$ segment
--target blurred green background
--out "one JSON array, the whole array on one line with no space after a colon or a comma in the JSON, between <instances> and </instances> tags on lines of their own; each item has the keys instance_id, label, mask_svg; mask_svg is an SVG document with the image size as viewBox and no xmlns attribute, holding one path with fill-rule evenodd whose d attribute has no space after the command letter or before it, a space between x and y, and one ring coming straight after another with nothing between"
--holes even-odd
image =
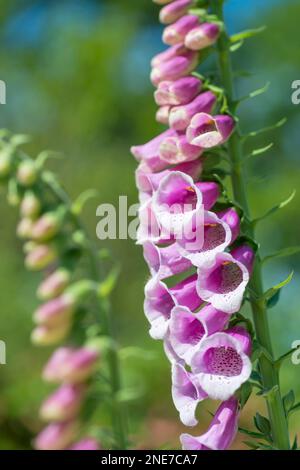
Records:
<instances>
[{"instance_id":1,"label":"blurred green background","mask_svg":"<svg viewBox=\"0 0 300 470\"><path fill-rule=\"evenodd\" d=\"M99 190L100 196L85 207L84 218L94 236L97 222L96 208L102 201L117 204L119 195L128 195L129 204L138 201L134 181L135 163L128 150L130 145L144 142L161 130L154 120L155 106L152 97L153 90L148 78L150 57L164 48L160 40L161 29L157 21L158 8L149 0L2 0L0 12L0 78L7 83L7 104L0 107L0 126L17 133L29 133L34 141L25 148L33 157L43 149L59 150L65 154L65 159L49 163L73 198L91 186ZM263 25L268 27L265 33L250 41L234 55L235 66L239 73L238 89L241 96L271 81L271 86L268 93L245 103L240 110L242 128L247 131L277 122L285 115L288 119L288 125L253 140L250 145L255 149L274 141L274 147L265 155L248 162L248 181L253 215L259 215L288 196L300 181L299 149L300 109L291 103L291 82L300 78L299 37L300 6L298 1L229 0L226 4L228 24L231 32ZM0 367L0 449L29 449L31 437L40 426L37 416L38 407L47 390L40 377L41 368L51 351L32 347L29 340L32 324L31 315L37 304L34 294L39 277L27 273L23 266L21 245L15 235L17 213L8 207L2 190L0 202L0 338L7 343L7 365ZM138 447L178 446L178 435L182 429L170 397L170 372L160 344L148 338L148 325L143 313L143 287L148 275L141 251L132 240L115 240L107 242L98 242L98 247L109 247L122 265L122 275L112 298L121 345L141 347L155 355L153 360L128 357L121 366L127 384L142 391L140 399L130 404L131 432ZM276 353L281 354L291 347L292 341L300 339L299 288L300 256L274 262L266 268L265 283L268 287L286 278L290 271L295 270L294 281L284 290L280 303L269 312ZM299 194L290 205L260 226L259 237L264 253L299 243ZM288 391L292 383L300 399L299 367L287 361L282 373L284 391ZM256 410L264 410L263 400L253 397L245 409L242 418L242 425L252 427L251 417ZM200 432L209 418L206 403L202 409L201 425L191 433ZM296 433L299 417L292 418L292 430ZM243 436L239 436L234 448L242 448ZM240 71L250 71L249 77ZM206 68L215 66L211 61Z\"/></svg>"}]
</instances>

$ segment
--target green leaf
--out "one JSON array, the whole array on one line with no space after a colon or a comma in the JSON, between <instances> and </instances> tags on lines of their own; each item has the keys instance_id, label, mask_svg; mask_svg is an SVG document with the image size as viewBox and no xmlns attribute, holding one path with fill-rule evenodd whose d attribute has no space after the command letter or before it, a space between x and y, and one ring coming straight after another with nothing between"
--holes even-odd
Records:
<instances>
[{"instance_id":1,"label":"green leaf","mask_svg":"<svg viewBox=\"0 0 300 470\"><path fill-rule=\"evenodd\" d=\"M281 290L278 290L276 294L267 301L267 307L270 309L276 306L280 299L281 295Z\"/></svg>"},{"instance_id":2,"label":"green leaf","mask_svg":"<svg viewBox=\"0 0 300 470\"><path fill-rule=\"evenodd\" d=\"M71 209L73 214L78 215L82 212L83 208L87 201L98 196L99 194L98 190L93 189L89 189L81 193L77 198L72 205L72 209Z\"/></svg>"},{"instance_id":3,"label":"green leaf","mask_svg":"<svg viewBox=\"0 0 300 470\"><path fill-rule=\"evenodd\" d=\"M289 414L293 413L300 410L300 402L296 404L289 410Z\"/></svg>"},{"instance_id":4,"label":"green leaf","mask_svg":"<svg viewBox=\"0 0 300 470\"><path fill-rule=\"evenodd\" d=\"M284 118L282 119L273 125L267 127L254 131L250 132L250 133L243 136L244 141L250 137L255 137L263 133L269 132L273 130L277 129L281 127L287 122L287 118Z\"/></svg>"},{"instance_id":5,"label":"green leaf","mask_svg":"<svg viewBox=\"0 0 300 470\"><path fill-rule=\"evenodd\" d=\"M288 414L290 410L293 406L295 402L295 395L293 390L290 390L283 398L283 402L286 414Z\"/></svg>"},{"instance_id":6,"label":"green leaf","mask_svg":"<svg viewBox=\"0 0 300 470\"><path fill-rule=\"evenodd\" d=\"M273 298L281 289L290 283L293 277L294 272L291 272L289 276L283 281L269 289L264 293L263 298L266 302Z\"/></svg>"},{"instance_id":7,"label":"green leaf","mask_svg":"<svg viewBox=\"0 0 300 470\"><path fill-rule=\"evenodd\" d=\"M254 417L254 422L256 427L264 436L268 436L269 438L271 431L271 426L269 420L265 417L259 414L260 413L255 413L257 414Z\"/></svg>"},{"instance_id":8,"label":"green leaf","mask_svg":"<svg viewBox=\"0 0 300 470\"><path fill-rule=\"evenodd\" d=\"M244 428L239 427L239 432L241 432L241 433L249 436L255 438L260 439L264 437L264 435L260 433L248 430Z\"/></svg>"},{"instance_id":9,"label":"green leaf","mask_svg":"<svg viewBox=\"0 0 300 470\"><path fill-rule=\"evenodd\" d=\"M265 153L273 147L275 145L272 143L268 144L268 145L261 148L256 149L252 151L249 155L245 157L245 159L249 159L249 158L261 155Z\"/></svg>"},{"instance_id":10,"label":"green leaf","mask_svg":"<svg viewBox=\"0 0 300 470\"><path fill-rule=\"evenodd\" d=\"M43 151L37 156L36 161L36 166L38 170L41 170L43 167L46 161L51 158L57 159L61 159L63 156L63 154L62 153L50 150L47 150Z\"/></svg>"},{"instance_id":11,"label":"green leaf","mask_svg":"<svg viewBox=\"0 0 300 470\"><path fill-rule=\"evenodd\" d=\"M241 103L249 99L250 99L254 98L268 91L270 84L270 82L267 82L264 86L258 89L257 89L250 93L240 98L236 101L236 106L237 106Z\"/></svg>"},{"instance_id":12,"label":"green leaf","mask_svg":"<svg viewBox=\"0 0 300 470\"><path fill-rule=\"evenodd\" d=\"M230 52L235 52L240 49L243 45L244 44L244 40L242 40L240 41L235 43L230 46Z\"/></svg>"},{"instance_id":13,"label":"green leaf","mask_svg":"<svg viewBox=\"0 0 300 470\"><path fill-rule=\"evenodd\" d=\"M239 391L239 399L241 408L242 410L250 398L252 391L252 386L250 382L247 382L243 384Z\"/></svg>"},{"instance_id":14,"label":"green leaf","mask_svg":"<svg viewBox=\"0 0 300 470\"><path fill-rule=\"evenodd\" d=\"M110 295L114 288L117 282L120 272L120 266L116 266L111 269L111 270L107 277L99 286L98 293L100 297L107 297Z\"/></svg>"},{"instance_id":15,"label":"green leaf","mask_svg":"<svg viewBox=\"0 0 300 470\"><path fill-rule=\"evenodd\" d=\"M296 435L292 445L291 450L298 450L298 436Z\"/></svg>"},{"instance_id":16,"label":"green leaf","mask_svg":"<svg viewBox=\"0 0 300 470\"><path fill-rule=\"evenodd\" d=\"M287 257L300 253L300 246L293 246L295 247L291 247L285 248L273 253L274 254L269 255L262 259L262 263L266 263L274 259Z\"/></svg>"},{"instance_id":17,"label":"green leaf","mask_svg":"<svg viewBox=\"0 0 300 470\"><path fill-rule=\"evenodd\" d=\"M254 225L272 215L278 211L282 209L290 203L294 198L296 194L296 190L293 190L293 191L289 197L285 200L275 206L268 211L267 213L260 217L252 221L253 225Z\"/></svg>"},{"instance_id":18,"label":"green leaf","mask_svg":"<svg viewBox=\"0 0 300 470\"><path fill-rule=\"evenodd\" d=\"M242 442L250 448L250 449L257 450L259 448L258 444L253 441L244 441Z\"/></svg>"},{"instance_id":19,"label":"green leaf","mask_svg":"<svg viewBox=\"0 0 300 470\"><path fill-rule=\"evenodd\" d=\"M266 26L263 26L258 28L245 30L241 32L235 34L230 37L230 39L231 43L235 43L240 41L243 40L254 37L263 32L266 30Z\"/></svg>"}]
</instances>

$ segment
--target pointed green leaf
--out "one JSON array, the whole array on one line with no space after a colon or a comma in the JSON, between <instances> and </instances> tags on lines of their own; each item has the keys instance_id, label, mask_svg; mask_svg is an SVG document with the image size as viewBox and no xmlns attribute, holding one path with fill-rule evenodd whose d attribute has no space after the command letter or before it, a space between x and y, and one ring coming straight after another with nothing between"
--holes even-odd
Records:
<instances>
[{"instance_id":1,"label":"pointed green leaf","mask_svg":"<svg viewBox=\"0 0 300 470\"><path fill-rule=\"evenodd\" d=\"M234 43L230 46L230 50L231 52L235 52L240 49L243 45L244 44L244 40L242 40Z\"/></svg>"},{"instance_id":2,"label":"pointed green leaf","mask_svg":"<svg viewBox=\"0 0 300 470\"><path fill-rule=\"evenodd\" d=\"M281 293L281 292L279 289L276 294L267 301L267 307L270 309L276 306L280 299Z\"/></svg>"},{"instance_id":3,"label":"pointed green leaf","mask_svg":"<svg viewBox=\"0 0 300 470\"><path fill-rule=\"evenodd\" d=\"M282 249L270 255L269 255L262 259L262 263L266 263L269 261L274 259L287 257L300 253L300 246L293 246L295 247L290 247Z\"/></svg>"},{"instance_id":4,"label":"pointed green leaf","mask_svg":"<svg viewBox=\"0 0 300 470\"><path fill-rule=\"evenodd\" d=\"M284 287L290 283L293 277L294 272L291 272L289 276L283 281L269 289L264 293L263 298L266 302L267 301L276 295L280 289L281 290Z\"/></svg>"},{"instance_id":5,"label":"pointed green leaf","mask_svg":"<svg viewBox=\"0 0 300 470\"><path fill-rule=\"evenodd\" d=\"M269 436L271 432L271 426L269 420L265 417L259 414L259 413L256 413L255 417L254 415L254 422L257 429L265 436Z\"/></svg>"},{"instance_id":6,"label":"pointed green leaf","mask_svg":"<svg viewBox=\"0 0 300 470\"><path fill-rule=\"evenodd\" d=\"M289 410L289 414L293 413L300 410L300 402L296 404Z\"/></svg>"},{"instance_id":7,"label":"pointed green leaf","mask_svg":"<svg viewBox=\"0 0 300 470\"><path fill-rule=\"evenodd\" d=\"M107 277L99 286L99 288L98 293L100 297L107 297L110 295L114 288L117 282L120 272L120 267L118 266L114 266L111 270Z\"/></svg>"},{"instance_id":8,"label":"pointed green leaf","mask_svg":"<svg viewBox=\"0 0 300 470\"><path fill-rule=\"evenodd\" d=\"M259 448L258 444L253 441L244 441L242 442L250 448L250 449L257 450Z\"/></svg>"},{"instance_id":9,"label":"pointed green leaf","mask_svg":"<svg viewBox=\"0 0 300 470\"><path fill-rule=\"evenodd\" d=\"M239 391L239 399L241 408L242 410L250 398L252 391L252 386L250 382L247 382L243 384Z\"/></svg>"},{"instance_id":10,"label":"pointed green leaf","mask_svg":"<svg viewBox=\"0 0 300 470\"><path fill-rule=\"evenodd\" d=\"M244 428L239 427L239 432L241 432L241 433L249 436L255 438L261 439L265 436L263 434L256 432L248 430Z\"/></svg>"},{"instance_id":11,"label":"pointed green leaf","mask_svg":"<svg viewBox=\"0 0 300 470\"><path fill-rule=\"evenodd\" d=\"M73 214L78 215L82 212L83 208L87 201L98 196L99 194L98 190L93 189L89 189L81 193L77 198L72 205L72 209L71 209Z\"/></svg>"},{"instance_id":12,"label":"pointed green leaf","mask_svg":"<svg viewBox=\"0 0 300 470\"><path fill-rule=\"evenodd\" d=\"M290 390L283 398L283 402L286 413L287 414L288 414L290 410L293 406L295 402L295 394L293 390Z\"/></svg>"},{"instance_id":13,"label":"pointed green leaf","mask_svg":"<svg viewBox=\"0 0 300 470\"><path fill-rule=\"evenodd\" d=\"M265 153L273 147L274 145L275 144L271 143L267 145L267 146L253 150L247 158L253 157L261 155Z\"/></svg>"},{"instance_id":14,"label":"pointed green leaf","mask_svg":"<svg viewBox=\"0 0 300 470\"><path fill-rule=\"evenodd\" d=\"M293 450L298 450L298 436L296 435L291 448Z\"/></svg>"},{"instance_id":15,"label":"pointed green leaf","mask_svg":"<svg viewBox=\"0 0 300 470\"><path fill-rule=\"evenodd\" d=\"M235 34L230 37L230 39L231 43L235 43L240 41L243 40L254 37L263 32L266 30L266 26L263 26L258 28L245 30L241 32Z\"/></svg>"},{"instance_id":16,"label":"pointed green leaf","mask_svg":"<svg viewBox=\"0 0 300 470\"><path fill-rule=\"evenodd\" d=\"M262 216L258 218L253 220L253 222L252 222L254 225L272 215L286 206L293 200L296 194L296 190L293 190L292 194L285 200L280 203L269 210L267 213Z\"/></svg>"},{"instance_id":17,"label":"pointed green leaf","mask_svg":"<svg viewBox=\"0 0 300 470\"><path fill-rule=\"evenodd\" d=\"M269 132L273 130L277 129L281 127L287 122L287 118L284 118L282 119L273 125L267 127L254 131L250 132L250 133L243 136L244 141L250 137L255 137L263 133Z\"/></svg>"}]
</instances>

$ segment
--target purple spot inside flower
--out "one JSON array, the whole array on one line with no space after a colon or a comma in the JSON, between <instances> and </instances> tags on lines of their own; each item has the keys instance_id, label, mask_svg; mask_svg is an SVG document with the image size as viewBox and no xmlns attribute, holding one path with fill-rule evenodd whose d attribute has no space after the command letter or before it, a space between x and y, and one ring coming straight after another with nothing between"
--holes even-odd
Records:
<instances>
[{"instance_id":1,"label":"purple spot inside flower","mask_svg":"<svg viewBox=\"0 0 300 470\"><path fill-rule=\"evenodd\" d=\"M224 262L214 270L209 276L207 280L207 287L213 292L220 294L225 294L233 291L242 283L243 279L243 274L241 270L237 264L232 262Z\"/></svg>"},{"instance_id":2,"label":"purple spot inside flower","mask_svg":"<svg viewBox=\"0 0 300 470\"><path fill-rule=\"evenodd\" d=\"M220 375L228 377L236 376L240 375L243 367L243 363L241 358L234 348L230 347L226 348L227 347L221 346L223 347L211 348L206 352L205 357L205 361L207 365L208 372L214 375Z\"/></svg>"}]
</instances>

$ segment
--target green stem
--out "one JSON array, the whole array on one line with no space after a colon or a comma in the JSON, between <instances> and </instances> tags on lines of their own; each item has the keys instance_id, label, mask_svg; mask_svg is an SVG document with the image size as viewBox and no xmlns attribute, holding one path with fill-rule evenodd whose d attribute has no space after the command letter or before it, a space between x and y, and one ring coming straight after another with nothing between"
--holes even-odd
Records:
<instances>
[{"instance_id":1,"label":"green stem","mask_svg":"<svg viewBox=\"0 0 300 470\"><path fill-rule=\"evenodd\" d=\"M269 417L274 444L277 449L287 450L290 449L290 445L288 425L280 390L279 377L278 371L274 364L275 363L263 354L259 360L259 368L262 378L263 385L266 392L266 397ZM257 339L260 345L267 351L269 356L273 357L272 345L269 325L268 321L266 303L262 298L263 292L262 269L259 252L257 255L254 270L249 286L251 291L251 303L256 334ZM253 228L249 222L250 218L250 214L243 167L243 160L242 143L238 125L236 130L229 141L228 148L232 166L232 173L231 177L234 196L236 201L244 210L247 220L244 228L245 234L254 239L255 234ZM229 111L234 115L235 107L234 84L228 36L224 30L219 39L217 45L218 56L222 82L227 95ZM224 22L223 9L223 0L212 0L213 12L218 15L219 19Z\"/></svg>"},{"instance_id":2,"label":"green stem","mask_svg":"<svg viewBox=\"0 0 300 470\"><path fill-rule=\"evenodd\" d=\"M115 338L115 331L110 307L110 303L108 299L100 299L97 297L98 308L102 315L101 322L103 329L103 334L111 339L112 346L107 353L107 358L109 373L109 379L111 390L112 413L111 414L115 445L117 450L126 450L128 444L127 435L127 417L123 406L119 402L118 397L122 388L119 359ZM89 260L91 277L96 283L99 283L101 276L97 249L84 227L79 217L73 215L73 220L77 229L83 232L86 242L85 248ZM60 185L54 180L42 176L42 181L56 197L59 201L65 204L71 212L72 202L68 195Z\"/></svg>"}]
</instances>

